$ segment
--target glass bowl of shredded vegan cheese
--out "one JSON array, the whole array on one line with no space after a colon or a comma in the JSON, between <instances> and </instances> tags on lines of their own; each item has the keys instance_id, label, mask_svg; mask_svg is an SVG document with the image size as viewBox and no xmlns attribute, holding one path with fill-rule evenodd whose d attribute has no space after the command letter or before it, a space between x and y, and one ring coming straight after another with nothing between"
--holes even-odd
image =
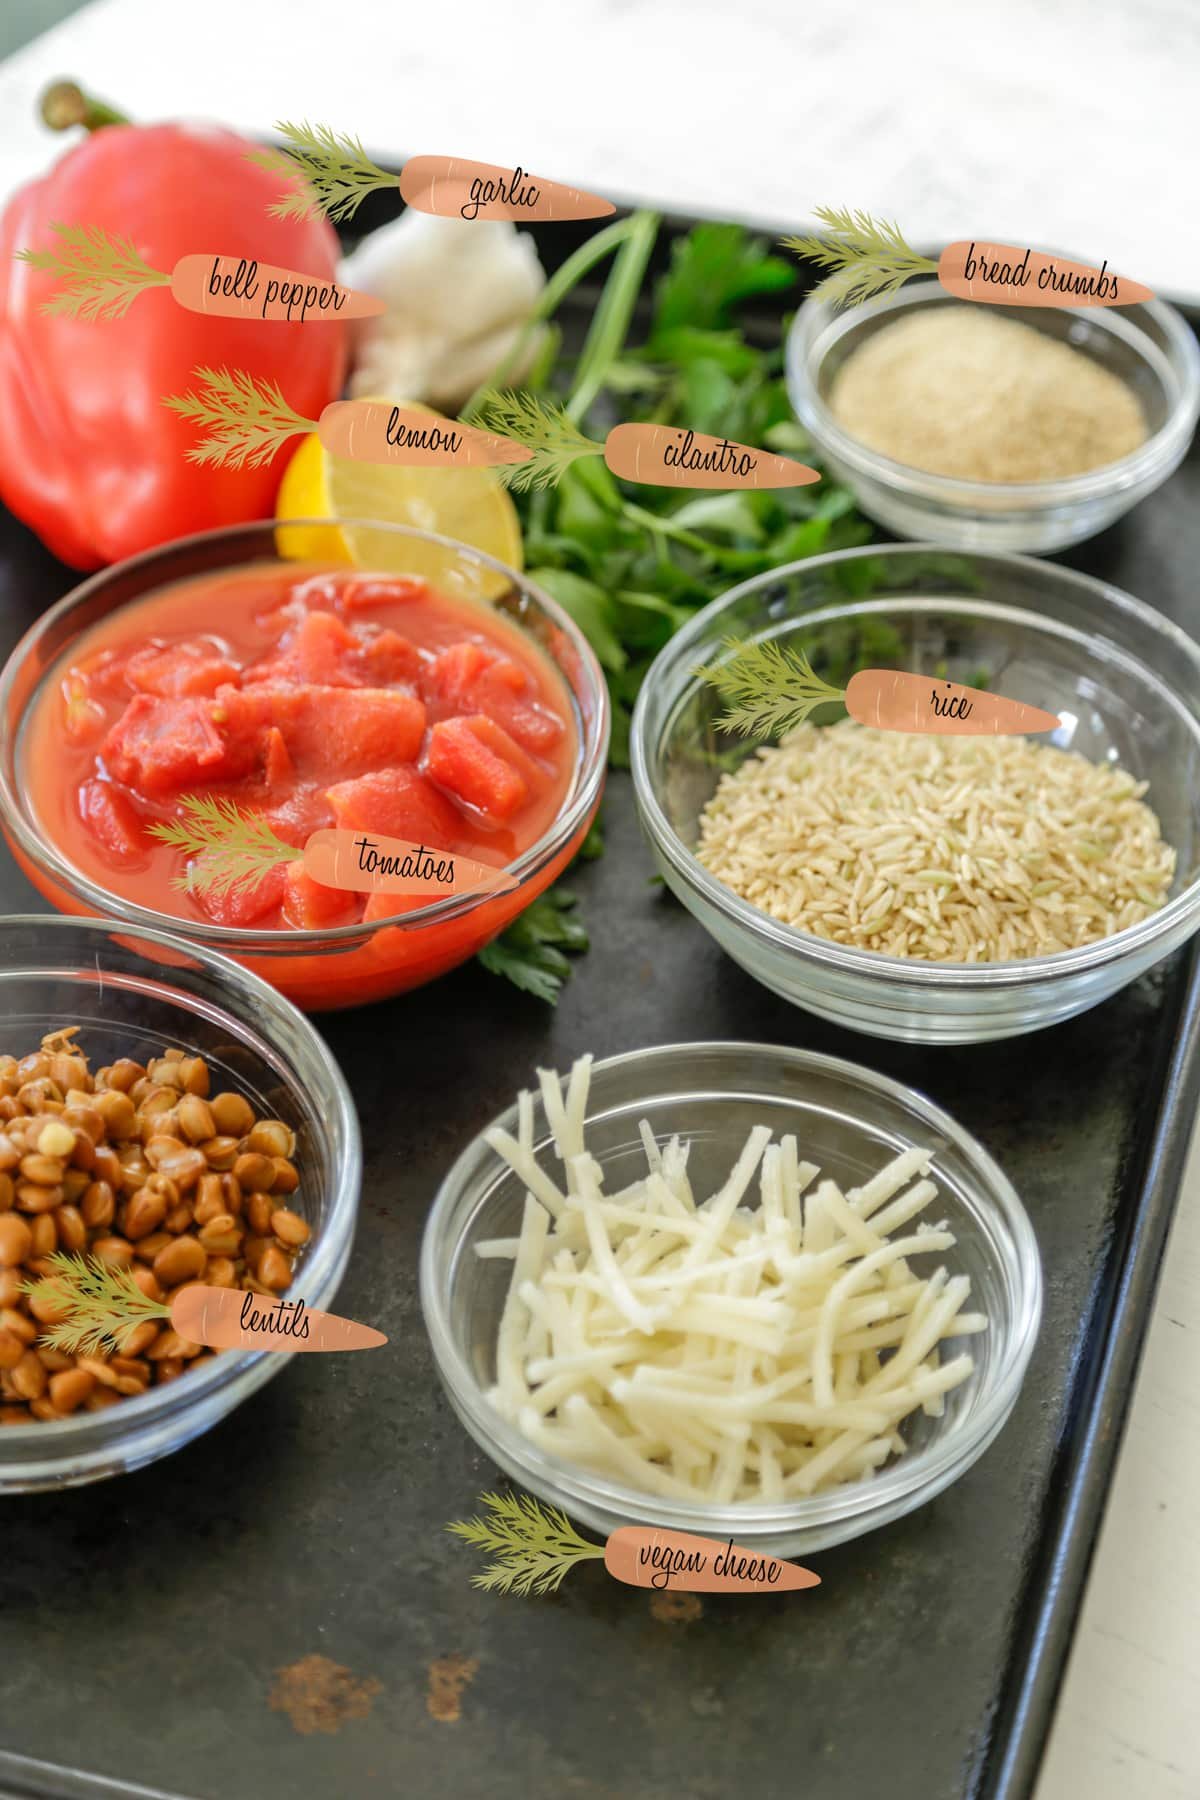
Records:
<instances>
[{"instance_id":1,"label":"glass bowl of shredded vegan cheese","mask_svg":"<svg viewBox=\"0 0 1200 1800\"><path fill-rule=\"evenodd\" d=\"M1102 530L1165 480L1186 454L1200 413L1200 352L1188 323L1166 302L1082 309L1020 308L959 301L934 281L914 281L892 294L848 309L810 297L798 313L787 344L787 376L792 403L830 468L852 489L864 511L902 536L969 548L1046 552L1076 543Z\"/></svg>"},{"instance_id":2,"label":"glass bowl of shredded vegan cheese","mask_svg":"<svg viewBox=\"0 0 1200 1800\"><path fill-rule=\"evenodd\" d=\"M1011 1185L977 1142L921 1094L848 1062L786 1047L700 1042L647 1049L539 1077L461 1156L444 1181L428 1221L421 1254L421 1303L437 1366L456 1414L487 1455L517 1483L604 1534L631 1522L689 1531L784 1554L805 1553L852 1538L905 1514L948 1487L986 1451L1013 1409L1039 1328L1042 1280L1034 1231Z\"/></svg>"},{"instance_id":3,"label":"glass bowl of shredded vegan cheese","mask_svg":"<svg viewBox=\"0 0 1200 1800\"><path fill-rule=\"evenodd\" d=\"M799 1006L859 1031L916 1042L967 1043L1017 1035L1068 1018L1109 997L1179 946L1200 926L1200 645L1150 607L1099 581L1034 559L892 544L833 554L757 576L706 608L662 650L643 684L631 731L631 759L640 818L663 878L714 939L756 978ZM840 703L824 702L795 730L757 740L722 725L726 701L696 670L732 655L728 640L803 649L824 681L839 689L861 668L893 669L961 683L1039 707L1061 719L1057 731L1026 737L939 736L875 730L848 719Z\"/></svg>"}]
</instances>

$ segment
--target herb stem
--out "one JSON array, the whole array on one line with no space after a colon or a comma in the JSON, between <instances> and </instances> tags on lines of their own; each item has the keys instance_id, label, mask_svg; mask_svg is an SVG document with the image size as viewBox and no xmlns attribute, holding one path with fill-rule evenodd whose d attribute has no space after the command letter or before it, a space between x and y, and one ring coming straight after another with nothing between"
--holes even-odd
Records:
<instances>
[{"instance_id":1,"label":"herb stem","mask_svg":"<svg viewBox=\"0 0 1200 1800\"><path fill-rule=\"evenodd\" d=\"M575 380L565 409L576 423L582 419L604 385L609 369L624 345L660 222L658 214L641 210L630 217L628 235L621 246L595 312L576 371Z\"/></svg>"},{"instance_id":2,"label":"herb stem","mask_svg":"<svg viewBox=\"0 0 1200 1800\"><path fill-rule=\"evenodd\" d=\"M672 524L669 515L657 515L630 501L624 501L621 508L623 516L630 522L642 527L658 537L666 537L708 555L715 549L712 543L687 528Z\"/></svg>"},{"instance_id":3,"label":"herb stem","mask_svg":"<svg viewBox=\"0 0 1200 1800\"><path fill-rule=\"evenodd\" d=\"M110 105L87 93L78 83L68 80L59 80L48 86L41 95L39 109L41 119L51 130L62 131L81 124L90 132L106 125L131 123L129 118Z\"/></svg>"},{"instance_id":4,"label":"herb stem","mask_svg":"<svg viewBox=\"0 0 1200 1800\"><path fill-rule=\"evenodd\" d=\"M471 422L485 394L502 387L523 354L539 324L550 318L565 298L591 269L623 244L629 236L636 214L598 231L568 257L548 279L512 346L498 365L476 389L458 414L463 422Z\"/></svg>"}]
</instances>

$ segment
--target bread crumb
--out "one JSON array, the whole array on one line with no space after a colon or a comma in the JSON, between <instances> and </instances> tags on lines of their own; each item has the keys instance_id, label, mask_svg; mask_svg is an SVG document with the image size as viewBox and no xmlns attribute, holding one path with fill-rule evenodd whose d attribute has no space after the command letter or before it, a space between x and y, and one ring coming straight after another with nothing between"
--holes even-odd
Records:
<instances>
[{"instance_id":1,"label":"bread crumb","mask_svg":"<svg viewBox=\"0 0 1200 1800\"><path fill-rule=\"evenodd\" d=\"M1036 482L1074 476L1125 458L1146 441L1148 424L1133 388L1090 356L1048 333L978 306L935 304L880 327L852 351L834 377L828 403L840 426L867 447L906 466L950 477L996 483Z\"/></svg>"}]
</instances>

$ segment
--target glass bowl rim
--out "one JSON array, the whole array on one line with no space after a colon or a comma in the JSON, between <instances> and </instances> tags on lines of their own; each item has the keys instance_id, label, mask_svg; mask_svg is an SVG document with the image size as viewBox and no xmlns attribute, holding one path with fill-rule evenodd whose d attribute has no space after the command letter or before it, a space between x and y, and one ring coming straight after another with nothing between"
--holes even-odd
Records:
<instances>
[{"instance_id":1,"label":"glass bowl rim","mask_svg":"<svg viewBox=\"0 0 1200 1800\"><path fill-rule=\"evenodd\" d=\"M308 1043L330 1083L321 1105L333 1105L346 1150L341 1166L332 1173L330 1210L288 1293L322 1307L334 1296L344 1275L356 1225L363 1167L361 1133L355 1104L339 1064L309 1019L280 992L238 962L176 934L140 927L137 936L180 958L199 961L220 981L226 982L253 1008L253 1031L274 1051L276 1042L271 1027L281 1016ZM296 1352L232 1350L213 1358L210 1366L96 1413L74 1413L62 1419L4 1427L0 1434L0 1492L6 1467L4 1446L45 1446L50 1461L56 1444L70 1445L60 1455L87 1454L174 1416L186 1416L198 1404L230 1388L236 1388L233 1406L281 1370ZM79 930L110 936L127 934L122 924L109 918L48 913L0 915L0 945L8 932L20 928L53 932ZM12 976L59 973L5 965L0 983ZM235 1024L239 1041L246 1026L221 1007L217 1010ZM165 963L163 984L169 986L171 963Z\"/></svg>"},{"instance_id":2,"label":"glass bowl rim","mask_svg":"<svg viewBox=\"0 0 1200 1800\"><path fill-rule=\"evenodd\" d=\"M820 394L816 376L841 333L827 345L815 372L811 365L818 335L840 319L850 323L911 310L926 303L965 304L934 279L910 280L894 293L876 297L848 310L810 293L797 311L784 346L788 391L801 421L827 451L887 487L928 501L941 499L964 511L974 502L986 507L988 519L1000 523L1008 512L1066 506L1134 486L1153 475L1188 441L1200 416L1200 345L1183 315L1168 302L1156 298L1139 304L1157 321L1182 371L1168 364L1169 381L1155 366L1167 353L1137 341L1146 337L1116 308L1056 308L1097 325L1126 342L1145 366L1153 367L1163 385L1168 411L1161 425L1126 456L1071 476L1024 482L981 481L919 469L871 448L845 430ZM1004 315L1020 309L1018 304L991 308ZM1011 507L995 508L998 496L1012 501Z\"/></svg>"},{"instance_id":3,"label":"glass bowl rim","mask_svg":"<svg viewBox=\"0 0 1200 1800\"><path fill-rule=\"evenodd\" d=\"M5 724L12 687L46 632L114 578L152 562L216 540L258 532L329 527L329 517L291 520L259 519L226 525L168 540L88 575L35 621L17 642L0 672L0 822L44 875L103 915L143 929L177 933L213 951L296 956L366 943L384 929L416 931L467 915L493 898L486 893L448 897L391 917L335 927L268 931L179 918L117 895L76 868L19 805L15 736L10 743ZM581 733L567 802L540 837L505 869L518 876L518 887L558 854L584 822L597 801L605 776L611 721L608 687L590 643L563 607L525 575L484 552L444 535L382 521L353 518L333 522L391 532L462 553L502 575L516 591L530 595L571 643L594 714L594 730ZM143 592L122 605L137 605Z\"/></svg>"},{"instance_id":4,"label":"glass bowl rim","mask_svg":"<svg viewBox=\"0 0 1200 1800\"><path fill-rule=\"evenodd\" d=\"M591 1075L637 1065L650 1069L681 1054L715 1056L734 1052L831 1075L898 1104L913 1122L927 1123L956 1145L972 1174L975 1199L1003 1227L1001 1235L1011 1254L1007 1267L1021 1306L1006 1324L1004 1353L969 1423L951 1430L865 1479L786 1502L712 1504L672 1500L627 1487L538 1449L491 1407L478 1380L457 1347L435 1265L437 1236L455 1204L487 1130L496 1126L516 1133L517 1101L472 1138L442 1180L426 1221L419 1261L419 1299L435 1363L456 1407L467 1415L471 1435L488 1456L502 1450L505 1468L518 1467L536 1491L551 1486L559 1498L651 1523L704 1533L717 1524L731 1534L799 1531L868 1516L909 1499L914 1505L944 1489L984 1451L1014 1406L1040 1329L1044 1287L1040 1255L1031 1219L1007 1177L980 1143L922 1091L848 1060L794 1046L735 1040L700 1040L642 1047L595 1061ZM542 1099L534 1092L535 1134ZM498 1171L506 1165L491 1151Z\"/></svg>"},{"instance_id":5,"label":"glass bowl rim","mask_svg":"<svg viewBox=\"0 0 1200 1800\"><path fill-rule=\"evenodd\" d=\"M1029 571L1101 598L1142 626L1169 639L1173 653L1191 661L1200 683L1200 644L1148 604L1109 583L1037 557L990 550L951 550L930 541L862 545L800 560L748 578L699 611L663 647L648 672L635 706L630 733L631 767L639 815L653 842L688 886L751 935L788 954L817 959L839 972L883 979L895 978L933 989L1016 989L1100 967L1169 935L1179 922L1200 914L1200 868L1190 884L1147 918L1097 942L1040 956L983 963L921 960L838 944L773 918L734 892L704 868L667 819L650 780L649 763L654 747L647 744L649 706L656 689L677 675L679 664L695 653L693 646L723 609L777 581L838 563L871 557L952 556ZM1035 626L1044 623L1042 614L1029 609L949 595L922 596L914 593L880 597L880 607L928 598L968 612L1022 614ZM827 614L853 610L865 602L851 598L820 609ZM1200 748L1200 713L1194 722Z\"/></svg>"}]
</instances>

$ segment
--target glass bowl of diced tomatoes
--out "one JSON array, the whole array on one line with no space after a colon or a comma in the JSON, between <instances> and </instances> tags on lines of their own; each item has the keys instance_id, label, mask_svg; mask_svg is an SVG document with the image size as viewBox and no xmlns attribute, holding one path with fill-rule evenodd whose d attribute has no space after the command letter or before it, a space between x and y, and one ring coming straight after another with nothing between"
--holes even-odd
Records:
<instances>
[{"instance_id":1,"label":"glass bowl of diced tomatoes","mask_svg":"<svg viewBox=\"0 0 1200 1800\"><path fill-rule=\"evenodd\" d=\"M60 911L165 929L235 957L308 1011L358 1005L424 984L473 956L555 879L580 847L602 797L610 713L604 677L582 633L560 607L522 575L463 544L404 527L371 526L374 543L387 533L387 572L279 552L324 543L319 521L247 524L178 540L96 574L55 605L19 643L0 676L0 822L17 861L41 893ZM436 898L320 886L297 858L231 885L197 880L203 860L161 831L195 819L198 801L267 824L273 837L300 850L313 833L332 826L420 844L505 870L512 887Z\"/></svg>"}]
</instances>

